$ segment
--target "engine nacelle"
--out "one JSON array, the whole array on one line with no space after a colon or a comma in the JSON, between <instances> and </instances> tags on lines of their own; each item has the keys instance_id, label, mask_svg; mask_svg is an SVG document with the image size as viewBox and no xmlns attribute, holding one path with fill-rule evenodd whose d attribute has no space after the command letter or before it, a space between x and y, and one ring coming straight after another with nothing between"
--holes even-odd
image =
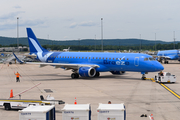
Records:
<instances>
[{"instance_id":1,"label":"engine nacelle","mask_svg":"<svg viewBox=\"0 0 180 120\"><path fill-rule=\"evenodd\" d=\"M79 71L79 75L83 77L94 77L96 73L96 70L94 68L90 67L80 67L78 73Z\"/></svg>"},{"instance_id":2,"label":"engine nacelle","mask_svg":"<svg viewBox=\"0 0 180 120\"><path fill-rule=\"evenodd\" d=\"M125 71L109 71L113 74L121 75L125 73Z\"/></svg>"}]
</instances>

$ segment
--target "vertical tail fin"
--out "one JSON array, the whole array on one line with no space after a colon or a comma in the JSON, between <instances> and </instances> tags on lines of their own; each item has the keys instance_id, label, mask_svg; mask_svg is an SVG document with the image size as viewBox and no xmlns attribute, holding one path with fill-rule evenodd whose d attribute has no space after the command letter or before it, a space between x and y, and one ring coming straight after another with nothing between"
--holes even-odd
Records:
<instances>
[{"instance_id":1,"label":"vertical tail fin","mask_svg":"<svg viewBox=\"0 0 180 120\"><path fill-rule=\"evenodd\" d=\"M29 43L30 53L41 52L48 52L48 50L44 49L40 44L37 39L31 28L27 28L28 41Z\"/></svg>"}]
</instances>

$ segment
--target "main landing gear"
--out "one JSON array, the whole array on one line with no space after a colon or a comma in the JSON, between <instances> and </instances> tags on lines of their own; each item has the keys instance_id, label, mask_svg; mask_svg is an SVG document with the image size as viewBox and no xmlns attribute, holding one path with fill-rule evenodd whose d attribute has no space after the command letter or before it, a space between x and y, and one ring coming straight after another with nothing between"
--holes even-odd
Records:
<instances>
[{"instance_id":1,"label":"main landing gear","mask_svg":"<svg viewBox=\"0 0 180 120\"><path fill-rule=\"evenodd\" d=\"M79 74L77 73L72 73L71 76L72 79L79 78Z\"/></svg>"}]
</instances>

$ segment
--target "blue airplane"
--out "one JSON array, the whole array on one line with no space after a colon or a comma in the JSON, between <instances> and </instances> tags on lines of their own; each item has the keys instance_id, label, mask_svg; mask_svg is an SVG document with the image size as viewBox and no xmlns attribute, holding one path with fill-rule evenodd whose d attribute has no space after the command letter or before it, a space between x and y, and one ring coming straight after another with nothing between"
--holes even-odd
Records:
<instances>
[{"instance_id":1,"label":"blue airplane","mask_svg":"<svg viewBox=\"0 0 180 120\"><path fill-rule=\"evenodd\" d=\"M164 60L164 64L168 64L168 60L176 60L180 61L180 51L178 50L163 50L165 51L160 51L157 53L157 57L158 61L162 63L162 60Z\"/></svg>"},{"instance_id":2,"label":"blue airplane","mask_svg":"<svg viewBox=\"0 0 180 120\"><path fill-rule=\"evenodd\" d=\"M71 69L73 73L72 72L71 77L72 79L79 78L79 76L84 77L98 77L100 76L100 72L110 72L113 74L124 74L126 70L127 71L137 72L141 72L143 81L145 79L146 79L145 75L149 72L154 72L163 70L164 68L162 65L151 56L146 54L136 53L113 53L93 52L51 52L45 49L41 46L31 28L27 28L27 32L30 51L29 55L37 55L36 59L42 61L39 63L29 63L32 64L39 64L41 68L48 65L53 66L56 68L62 68L66 70L67 70Z\"/></svg>"}]
</instances>

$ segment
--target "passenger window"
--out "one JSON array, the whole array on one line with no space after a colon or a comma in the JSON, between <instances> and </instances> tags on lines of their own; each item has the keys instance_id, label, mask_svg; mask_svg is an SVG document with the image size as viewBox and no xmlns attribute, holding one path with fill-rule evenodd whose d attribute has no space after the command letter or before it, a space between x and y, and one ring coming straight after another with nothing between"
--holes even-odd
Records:
<instances>
[{"instance_id":1,"label":"passenger window","mask_svg":"<svg viewBox=\"0 0 180 120\"><path fill-rule=\"evenodd\" d=\"M66 59L66 56L65 57Z\"/></svg>"},{"instance_id":2,"label":"passenger window","mask_svg":"<svg viewBox=\"0 0 180 120\"><path fill-rule=\"evenodd\" d=\"M83 56L82 59L84 58Z\"/></svg>"},{"instance_id":3,"label":"passenger window","mask_svg":"<svg viewBox=\"0 0 180 120\"><path fill-rule=\"evenodd\" d=\"M129 60L128 57L127 60Z\"/></svg>"},{"instance_id":4,"label":"passenger window","mask_svg":"<svg viewBox=\"0 0 180 120\"><path fill-rule=\"evenodd\" d=\"M93 58L94 60L94 57Z\"/></svg>"},{"instance_id":5,"label":"passenger window","mask_svg":"<svg viewBox=\"0 0 180 120\"><path fill-rule=\"evenodd\" d=\"M53 58L53 56L50 57Z\"/></svg>"},{"instance_id":6,"label":"passenger window","mask_svg":"<svg viewBox=\"0 0 180 120\"><path fill-rule=\"evenodd\" d=\"M56 56L53 57L56 58Z\"/></svg>"},{"instance_id":7,"label":"passenger window","mask_svg":"<svg viewBox=\"0 0 180 120\"><path fill-rule=\"evenodd\" d=\"M68 57L69 59L69 56Z\"/></svg>"},{"instance_id":8,"label":"passenger window","mask_svg":"<svg viewBox=\"0 0 180 120\"><path fill-rule=\"evenodd\" d=\"M58 57L61 58L61 57L62 56Z\"/></svg>"},{"instance_id":9,"label":"passenger window","mask_svg":"<svg viewBox=\"0 0 180 120\"><path fill-rule=\"evenodd\" d=\"M72 58L71 56L70 58Z\"/></svg>"},{"instance_id":10,"label":"passenger window","mask_svg":"<svg viewBox=\"0 0 180 120\"><path fill-rule=\"evenodd\" d=\"M89 58L90 60L90 57Z\"/></svg>"},{"instance_id":11,"label":"passenger window","mask_svg":"<svg viewBox=\"0 0 180 120\"><path fill-rule=\"evenodd\" d=\"M98 58L101 59L101 57Z\"/></svg>"},{"instance_id":12,"label":"passenger window","mask_svg":"<svg viewBox=\"0 0 180 120\"><path fill-rule=\"evenodd\" d=\"M118 59L121 60L121 58Z\"/></svg>"},{"instance_id":13,"label":"passenger window","mask_svg":"<svg viewBox=\"0 0 180 120\"><path fill-rule=\"evenodd\" d=\"M114 61L114 58L113 59Z\"/></svg>"},{"instance_id":14,"label":"passenger window","mask_svg":"<svg viewBox=\"0 0 180 120\"><path fill-rule=\"evenodd\" d=\"M118 58L115 59L118 60Z\"/></svg>"},{"instance_id":15,"label":"passenger window","mask_svg":"<svg viewBox=\"0 0 180 120\"><path fill-rule=\"evenodd\" d=\"M111 58L108 59L111 60Z\"/></svg>"},{"instance_id":16,"label":"passenger window","mask_svg":"<svg viewBox=\"0 0 180 120\"><path fill-rule=\"evenodd\" d=\"M87 59L87 58L88 57L84 58Z\"/></svg>"},{"instance_id":17,"label":"passenger window","mask_svg":"<svg viewBox=\"0 0 180 120\"><path fill-rule=\"evenodd\" d=\"M74 60L74 57L73 58Z\"/></svg>"},{"instance_id":18,"label":"passenger window","mask_svg":"<svg viewBox=\"0 0 180 120\"><path fill-rule=\"evenodd\" d=\"M104 57L103 58L104 60Z\"/></svg>"},{"instance_id":19,"label":"passenger window","mask_svg":"<svg viewBox=\"0 0 180 120\"><path fill-rule=\"evenodd\" d=\"M80 57L79 58L80 60Z\"/></svg>"},{"instance_id":20,"label":"passenger window","mask_svg":"<svg viewBox=\"0 0 180 120\"><path fill-rule=\"evenodd\" d=\"M77 57L76 58L77 60Z\"/></svg>"},{"instance_id":21,"label":"passenger window","mask_svg":"<svg viewBox=\"0 0 180 120\"><path fill-rule=\"evenodd\" d=\"M107 57L106 59L108 59Z\"/></svg>"},{"instance_id":22,"label":"passenger window","mask_svg":"<svg viewBox=\"0 0 180 120\"><path fill-rule=\"evenodd\" d=\"M98 59L98 57L95 58Z\"/></svg>"},{"instance_id":23,"label":"passenger window","mask_svg":"<svg viewBox=\"0 0 180 120\"><path fill-rule=\"evenodd\" d=\"M125 58L122 59L125 60Z\"/></svg>"}]
</instances>

